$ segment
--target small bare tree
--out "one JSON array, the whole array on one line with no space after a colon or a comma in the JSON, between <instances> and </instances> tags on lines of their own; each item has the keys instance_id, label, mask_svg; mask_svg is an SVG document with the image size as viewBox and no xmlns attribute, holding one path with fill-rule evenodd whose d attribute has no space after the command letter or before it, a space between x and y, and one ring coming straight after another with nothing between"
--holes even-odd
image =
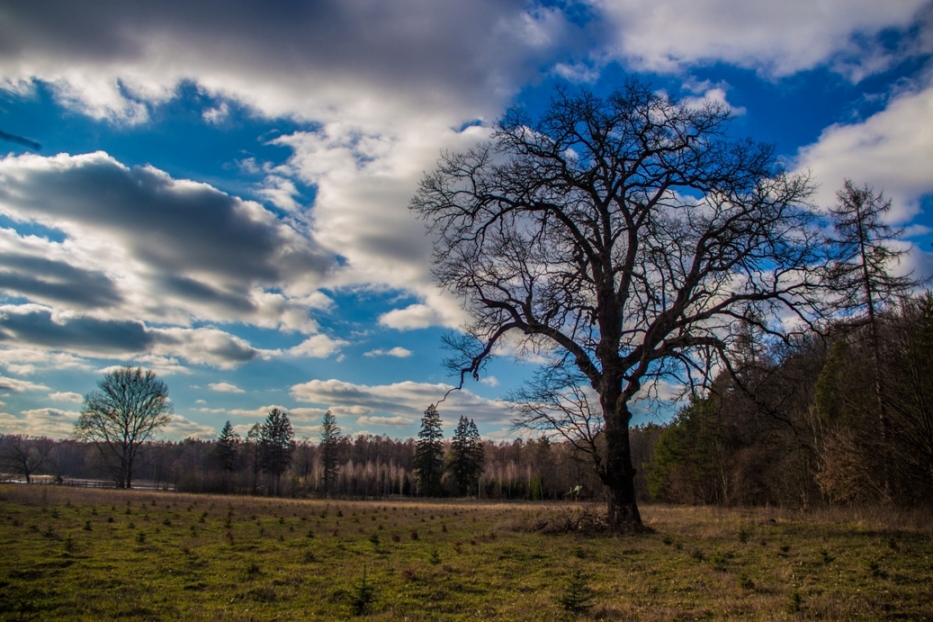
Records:
<instances>
[{"instance_id":1,"label":"small bare tree","mask_svg":"<svg viewBox=\"0 0 933 622\"><path fill-rule=\"evenodd\" d=\"M818 310L820 247L806 202L813 188L806 177L785 174L775 162L772 147L727 137L728 108L713 101L700 106L679 104L635 81L604 99L589 94L558 91L542 117L535 122L520 111L509 112L497 125L491 141L463 153L443 153L435 171L425 176L411 206L436 233L434 274L438 284L459 296L474 319L452 343L459 352L452 365L460 374L478 376L496 347L513 337L511 345L551 357L551 364L523 396L519 424L563 434L591 456L596 471L609 491L609 521L614 530L643 529L636 501L629 432L632 400L664 377L686 382L703 381L727 364L743 329L779 335L789 326L788 319L806 324Z\"/></svg>"},{"instance_id":2,"label":"small bare tree","mask_svg":"<svg viewBox=\"0 0 933 622\"><path fill-rule=\"evenodd\" d=\"M49 465L55 445L54 440L47 438L31 438L20 435L4 435L0 440L0 470L24 476L27 484L31 482L32 476L41 473L43 469Z\"/></svg>"},{"instance_id":3,"label":"small bare tree","mask_svg":"<svg viewBox=\"0 0 933 622\"><path fill-rule=\"evenodd\" d=\"M170 421L172 410L167 387L152 371L126 367L107 373L98 384L98 389L85 396L83 409L76 424L75 437L79 440L94 442L107 468L119 488L131 488L132 479L139 466L139 458L144 445L151 440L156 432Z\"/></svg>"}]
</instances>

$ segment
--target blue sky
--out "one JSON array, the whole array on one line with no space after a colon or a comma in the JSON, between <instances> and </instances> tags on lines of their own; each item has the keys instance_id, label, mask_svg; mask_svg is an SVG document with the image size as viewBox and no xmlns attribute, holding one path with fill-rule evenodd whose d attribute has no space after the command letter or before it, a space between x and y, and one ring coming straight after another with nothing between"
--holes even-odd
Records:
<instances>
[{"instance_id":1,"label":"blue sky","mask_svg":"<svg viewBox=\"0 0 933 622\"><path fill-rule=\"evenodd\" d=\"M164 3L9 0L0 7L0 130L41 142L38 153L12 142L0 143L0 433L68 436L85 395L112 366L139 365L154 369L168 384L177 415L165 435L213 437L228 418L242 432L274 406L289 410L299 436L315 436L322 413L331 407L345 432L412 436L422 411L442 396L451 380L443 366L442 336L465 321L459 302L435 288L430 275L431 241L407 207L420 179L444 149L463 150L488 136L490 125L512 105L540 111L556 85L582 86L604 94L632 75L676 99L713 99L732 107L734 134L772 143L789 170L809 170L819 187L814 201L828 207L845 178L883 190L893 203L892 223L906 228L904 270L933 273L933 7L927 0L788 0L780 3L733 0L599 0L575 2L376 0L263 3L245 1ZM440 407L447 423L467 414L490 439L512 436L505 398L535 366L502 353L481 382L471 382ZM639 422L654 417L645 404Z\"/></svg>"}]
</instances>

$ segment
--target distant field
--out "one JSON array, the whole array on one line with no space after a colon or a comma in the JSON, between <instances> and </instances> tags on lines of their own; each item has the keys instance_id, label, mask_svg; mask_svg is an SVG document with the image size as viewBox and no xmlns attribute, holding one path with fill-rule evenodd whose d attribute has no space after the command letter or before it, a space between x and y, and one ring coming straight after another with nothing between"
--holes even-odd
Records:
<instances>
[{"instance_id":1,"label":"distant field","mask_svg":"<svg viewBox=\"0 0 933 622\"><path fill-rule=\"evenodd\" d=\"M360 501L315 501L191 495L146 491L93 490L51 486L0 485L0 615L5 620L272 620L345 619L360 609L373 619L422 620L555 620L584 619L627 620L774 619L869 620L886 619L933 620L933 527L929 515L896 513L892 510L840 511L805 516L776 509L734 510L649 506L642 513L657 533L630 537L584 536L574 533L539 533L568 522L569 506L462 502Z\"/></svg>"}]
</instances>

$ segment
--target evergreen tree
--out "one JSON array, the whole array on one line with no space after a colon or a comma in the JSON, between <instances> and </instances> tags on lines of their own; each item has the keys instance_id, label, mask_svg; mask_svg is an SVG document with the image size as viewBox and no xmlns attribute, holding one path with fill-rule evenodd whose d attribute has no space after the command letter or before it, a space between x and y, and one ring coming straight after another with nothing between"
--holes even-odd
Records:
<instances>
[{"instance_id":1,"label":"evergreen tree","mask_svg":"<svg viewBox=\"0 0 933 622\"><path fill-rule=\"evenodd\" d=\"M269 413L259 432L259 449L260 467L262 471L272 476L275 480L275 487L277 493L279 478L288 468L291 462L291 456L294 448L293 429L286 412L273 408Z\"/></svg>"},{"instance_id":2,"label":"evergreen tree","mask_svg":"<svg viewBox=\"0 0 933 622\"><path fill-rule=\"evenodd\" d=\"M225 472L232 472L236 470L238 465L239 453L240 437L233 429L229 419L223 428L214 448L214 458L220 469Z\"/></svg>"},{"instance_id":3,"label":"evergreen tree","mask_svg":"<svg viewBox=\"0 0 933 622\"><path fill-rule=\"evenodd\" d=\"M479 478L483 470L484 456L484 450L475 423L461 415L456 429L451 446L452 455L451 468L459 495L466 495L477 490Z\"/></svg>"},{"instance_id":4,"label":"evergreen tree","mask_svg":"<svg viewBox=\"0 0 933 622\"><path fill-rule=\"evenodd\" d=\"M442 491L441 481L444 472L443 447L442 443L443 433L439 414L435 405L431 404L424 413L421 424L413 462L414 471L418 480L419 492L422 496L439 496Z\"/></svg>"},{"instance_id":5,"label":"evergreen tree","mask_svg":"<svg viewBox=\"0 0 933 622\"><path fill-rule=\"evenodd\" d=\"M338 459L339 444L341 436L341 430L336 424L334 416L329 409L323 417L320 434L321 440L320 446L323 475L323 488L326 495L333 493L337 479Z\"/></svg>"}]
</instances>

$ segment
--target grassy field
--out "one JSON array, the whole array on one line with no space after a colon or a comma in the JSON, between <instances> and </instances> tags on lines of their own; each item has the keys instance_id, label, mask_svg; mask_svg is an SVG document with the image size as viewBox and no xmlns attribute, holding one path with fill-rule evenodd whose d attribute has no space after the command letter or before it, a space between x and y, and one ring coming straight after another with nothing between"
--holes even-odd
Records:
<instances>
[{"instance_id":1,"label":"grassy field","mask_svg":"<svg viewBox=\"0 0 933 622\"><path fill-rule=\"evenodd\" d=\"M4 620L97 620L108 619L181 620L276 620L345 619L359 612L375 619L422 620L566 620L575 619L640 620L759 619L881 620L886 619L933 620L933 527L929 515L850 510L805 515L781 510L734 510L649 506L642 513L656 533L629 537L587 536L561 529L578 518L582 507L464 502L355 501L314 501L7 485L0 487L0 614Z\"/></svg>"}]
</instances>

